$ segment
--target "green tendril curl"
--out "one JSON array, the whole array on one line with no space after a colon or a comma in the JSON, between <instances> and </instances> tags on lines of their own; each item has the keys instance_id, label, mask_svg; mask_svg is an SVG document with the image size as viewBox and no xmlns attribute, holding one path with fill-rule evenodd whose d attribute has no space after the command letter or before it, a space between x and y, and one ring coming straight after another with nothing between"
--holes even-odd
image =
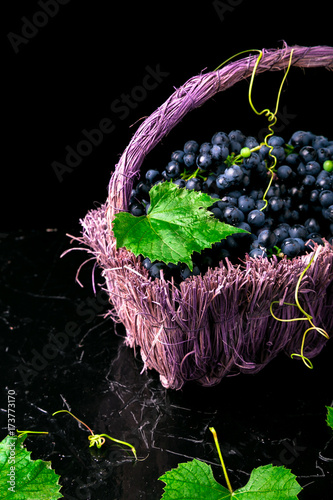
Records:
<instances>
[{"instance_id":1,"label":"green tendril curl","mask_svg":"<svg viewBox=\"0 0 333 500\"><path fill-rule=\"evenodd\" d=\"M283 319L276 317L273 313L273 304L279 304L279 301L273 301L270 306L270 312L274 319L278 321L284 322L301 321L308 321L311 326L304 332L301 345L300 354L296 353L291 354L291 358L300 357L306 366L311 369L313 368L313 364L304 354L305 341L308 331L315 330L322 335L327 339L330 338L326 331L323 329L314 325L313 321L313 317L302 308L299 302L298 294L299 290L300 284L306 272L310 267L315 257L315 253L314 253L309 263L300 275L295 290L295 304L285 302L281 305L296 306L304 315L304 317L293 318L291 319Z\"/></svg>"},{"instance_id":2,"label":"green tendril curl","mask_svg":"<svg viewBox=\"0 0 333 500\"><path fill-rule=\"evenodd\" d=\"M107 438L119 444L127 446L130 448L136 460L138 460L136 450L134 446L124 441L119 440L110 436L106 434L94 434L94 433L90 428L90 427L67 410L59 410L52 414L52 416L53 416L59 413L64 412L69 414L75 419L83 425L89 430L91 434L91 435L87 437L90 442L89 447L96 445L98 449L99 448L105 443L105 438Z\"/></svg>"}]
</instances>

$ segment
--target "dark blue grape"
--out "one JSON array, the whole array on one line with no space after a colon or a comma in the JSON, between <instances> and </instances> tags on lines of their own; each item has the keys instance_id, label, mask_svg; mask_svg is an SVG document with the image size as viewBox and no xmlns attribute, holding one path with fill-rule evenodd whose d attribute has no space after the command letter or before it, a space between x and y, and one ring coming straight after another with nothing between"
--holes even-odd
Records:
<instances>
[{"instance_id":1,"label":"dark blue grape","mask_svg":"<svg viewBox=\"0 0 333 500\"><path fill-rule=\"evenodd\" d=\"M284 207L284 203L283 199L278 196L273 196L269 198L268 203L271 210L271 211L276 212L280 212Z\"/></svg>"},{"instance_id":2,"label":"dark blue grape","mask_svg":"<svg viewBox=\"0 0 333 500\"><path fill-rule=\"evenodd\" d=\"M232 184L241 182L242 179L244 175L243 171L240 166L235 164L230 167L226 168L224 175L228 182Z\"/></svg>"},{"instance_id":3,"label":"dark blue grape","mask_svg":"<svg viewBox=\"0 0 333 500\"><path fill-rule=\"evenodd\" d=\"M275 156L278 162L280 163L284 161L286 157L286 154L284 148L281 146L275 146L270 153L270 156Z\"/></svg>"},{"instance_id":4,"label":"dark blue grape","mask_svg":"<svg viewBox=\"0 0 333 500\"><path fill-rule=\"evenodd\" d=\"M152 264L151 260L149 258L145 258L142 262L143 267L148 270L151 268Z\"/></svg>"},{"instance_id":5,"label":"dark blue grape","mask_svg":"<svg viewBox=\"0 0 333 500\"><path fill-rule=\"evenodd\" d=\"M258 241L259 245L268 249L269 248L273 248L277 241L277 237L275 233L269 229L263 229L258 235Z\"/></svg>"},{"instance_id":6,"label":"dark blue grape","mask_svg":"<svg viewBox=\"0 0 333 500\"><path fill-rule=\"evenodd\" d=\"M224 219L228 224L235 225L244 222L245 216L244 218L244 213L236 207L232 206L225 208L225 209L223 213Z\"/></svg>"},{"instance_id":7,"label":"dark blue grape","mask_svg":"<svg viewBox=\"0 0 333 500\"><path fill-rule=\"evenodd\" d=\"M289 140L290 144L296 147L302 147L306 146L310 144L314 136L311 132L299 131L297 131L292 134L290 141Z\"/></svg>"},{"instance_id":8,"label":"dark blue grape","mask_svg":"<svg viewBox=\"0 0 333 500\"><path fill-rule=\"evenodd\" d=\"M196 154L192 152L190 152L185 154L184 153L183 159L183 163L184 161L185 166L189 168L194 166L196 161Z\"/></svg>"},{"instance_id":9,"label":"dark blue grape","mask_svg":"<svg viewBox=\"0 0 333 500\"><path fill-rule=\"evenodd\" d=\"M221 190L225 190L230 187L231 184L230 181L228 181L224 174L222 174L218 176L216 180L216 184L217 188Z\"/></svg>"},{"instance_id":10,"label":"dark blue grape","mask_svg":"<svg viewBox=\"0 0 333 500\"><path fill-rule=\"evenodd\" d=\"M297 167L300 161L300 159L297 153L292 153L288 155L287 155L285 160L286 164L292 167Z\"/></svg>"},{"instance_id":11,"label":"dark blue grape","mask_svg":"<svg viewBox=\"0 0 333 500\"><path fill-rule=\"evenodd\" d=\"M333 192L329 190L323 190L319 195L319 201L322 207L326 208L333 204Z\"/></svg>"},{"instance_id":12,"label":"dark blue grape","mask_svg":"<svg viewBox=\"0 0 333 500\"><path fill-rule=\"evenodd\" d=\"M321 135L317 135L319 136L315 136L312 141L312 146L316 149L322 148L327 146L329 141L328 140L327 138Z\"/></svg>"},{"instance_id":13,"label":"dark blue grape","mask_svg":"<svg viewBox=\"0 0 333 500\"><path fill-rule=\"evenodd\" d=\"M228 157L229 153L229 148L223 145L219 145L215 144L210 149L210 153L214 161L222 161L224 160Z\"/></svg>"},{"instance_id":14,"label":"dark blue grape","mask_svg":"<svg viewBox=\"0 0 333 500\"><path fill-rule=\"evenodd\" d=\"M254 148L260 145L259 144L259 143L255 137L249 136L245 138L244 146L249 148L250 149Z\"/></svg>"},{"instance_id":15,"label":"dark blue grape","mask_svg":"<svg viewBox=\"0 0 333 500\"><path fill-rule=\"evenodd\" d=\"M249 169L251 169L257 167L260 163L262 161L258 153L254 152L248 157L243 159L243 164L244 168Z\"/></svg>"},{"instance_id":16,"label":"dark blue grape","mask_svg":"<svg viewBox=\"0 0 333 500\"><path fill-rule=\"evenodd\" d=\"M184 188L186 185L186 181L183 179L179 178L173 181L174 183L175 184L179 186L179 188Z\"/></svg>"},{"instance_id":17,"label":"dark blue grape","mask_svg":"<svg viewBox=\"0 0 333 500\"><path fill-rule=\"evenodd\" d=\"M287 238L281 242L281 249L282 253L286 255L288 257L294 257L298 255L300 253L301 249L299 242L296 239L292 238Z\"/></svg>"},{"instance_id":18,"label":"dark blue grape","mask_svg":"<svg viewBox=\"0 0 333 500\"><path fill-rule=\"evenodd\" d=\"M199 149L199 153L206 153L210 152L210 151L212 147L212 143L209 142L205 142L201 144Z\"/></svg>"},{"instance_id":19,"label":"dark blue grape","mask_svg":"<svg viewBox=\"0 0 333 500\"><path fill-rule=\"evenodd\" d=\"M305 170L306 174L313 175L311 176L316 176L320 173L322 169L321 165L317 161L313 160L305 164Z\"/></svg>"},{"instance_id":20,"label":"dark blue grape","mask_svg":"<svg viewBox=\"0 0 333 500\"><path fill-rule=\"evenodd\" d=\"M151 169L147 171L145 175L146 180L151 184L155 183L156 181L161 179L161 174L158 170L152 169Z\"/></svg>"},{"instance_id":21,"label":"dark blue grape","mask_svg":"<svg viewBox=\"0 0 333 500\"><path fill-rule=\"evenodd\" d=\"M242 146L240 142L236 141L231 141L229 147L230 154L231 153L235 153L237 155L239 154L242 148Z\"/></svg>"},{"instance_id":22,"label":"dark blue grape","mask_svg":"<svg viewBox=\"0 0 333 500\"><path fill-rule=\"evenodd\" d=\"M223 210L221 210L218 206L209 209L214 215L214 217L221 221L225 220L224 219L223 214Z\"/></svg>"},{"instance_id":23,"label":"dark blue grape","mask_svg":"<svg viewBox=\"0 0 333 500\"><path fill-rule=\"evenodd\" d=\"M286 165L283 165L278 168L276 173L278 178L284 180L288 179L292 176L293 172L292 168L290 166Z\"/></svg>"},{"instance_id":24,"label":"dark blue grape","mask_svg":"<svg viewBox=\"0 0 333 500\"><path fill-rule=\"evenodd\" d=\"M244 142L246 138L244 134L239 130L233 130L227 135L231 143L231 141L235 141L241 144L241 145L245 143Z\"/></svg>"},{"instance_id":25,"label":"dark blue grape","mask_svg":"<svg viewBox=\"0 0 333 500\"><path fill-rule=\"evenodd\" d=\"M182 150L175 150L171 155L171 160L177 161L179 164L183 163L183 159L185 152Z\"/></svg>"},{"instance_id":26,"label":"dark blue grape","mask_svg":"<svg viewBox=\"0 0 333 500\"><path fill-rule=\"evenodd\" d=\"M160 262L155 262L149 269L149 273L152 278L155 279L155 278L160 279L161 277L161 271L165 271L167 268L167 267L164 263Z\"/></svg>"},{"instance_id":27,"label":"dark blue grape","mask_svg":"<svg viewBox=\"0 0 333 500\"><path fill-rule=\"evenodd\" d=\"M299 238L303 239L306 238L309 233L308 234L308 229L303 225L299 224L295 224L289 228L289 236L292 238Z\"/></svg>"},{"instance_id":28,"label":"dark blue grape","mask_svg":"<svg viewBox=\"0 0 333 500\"><path fill-rule=\"evenodd\" d=\"M266 258L267 256L267 254L263 249L259 248L254 248L249 252L249 256L253 258L256 258L261 257Z\"/></svg>"},{"instance_id":29,"label":"dark blue grape","mask_svg":"<svg viewBox=\"0 0 333 500\"><path fill-rule=\"evenodd\" d=\"M268 145L275 147L276 146L283 146L285 142L283 138L279 136L273 135L274 136L269 137L268 142L267 140Z\"/></svg>"},{"instance_id":30,"label":"dark blue grape","mask_svg":"<svg viewBox=\"0 0 333 500\"><path fill-rule=\"evenodd\" d=\"M304 163L307 163L316 159L317 154L315 149L311 146L305 146L299 151L299 155Z\"/></svg>"},{"instance_id":31,"label":"dark blue grape","mask_svg":"<svg viewBox=\"0 0 333 500\"><path fill-rule=\"evenodd\" d=\"M218 132L214 134L211 140L211 143L213 144L222 145L220 144L228 145L230 141L229 137L228 136L225 132Z\"/></svg>"},{"instance_id":32,"label":"dark blue grape","mask_svg":"<svg viewBox=\"0 0 333 500\"><path fill-rule=\"evenodd\" d=\"M333 204L327 207L322 209L322 216L326 219L332 222L333 222Z\"/></svg>"},{"instance_id":33,"label":"dark blue grape","mask_svg":"<svg viewBox=\"0 0 333 500\"><path fill-rule=\"evenodd\" d=\"M132 215L137 217L140 216L145 215L145 207L139 202L134 202L129 206L129 210Z\"/></svg>"},{"instance_id":34,"label":"dark blue grape","mask_svg":"<svg viewBox=\"0 0 333 500\"><path fill-rule=\"evenodd\" d=\"M307 187L311 187L315 185L316 181L316 178L312 175L305 175L305 176L302 181L302 184Z\"/></svg>"},{"instance_id":35,"label":"dark blue grape","mask_svg":"<svg viewBox=\"0 0 333 500\"><path fill-rule=\"evenodd\" d=\"M255 209L255 202L253 198L249 196L245 195L243 195L238 198L238 207L243 213L247 213Z\"/></svg>"},{"instance_id":36,"label":"dark blue grape","mask_svg":"<svg viewBox=\"0 0 333 500\"><path fill-rule=\"evenodd\" d=\"M255 209L248 213L247 221L252 227L259 228L263 226L265 222L265 214L261 211L257 209Z\"/></svg>"},{"instance_id":37,"label":"dark blue grape","mask_svg":"<svg viewBox=\"0 0 333 500\"><path fill-rule=\"evenodd\" d=\"M331 158L331 153L329 149L330 148L325 147L317 149L317 159L322 165L326 160L330 160Z\"/></svg>"},{"instance_id":38,"label":"dark blue grape","mask_svg":"<svg viewBox=\"0 0 333 500\"><path fill-rule=\"evenodd\" d=\"M167 165L165 169L165 170L171 180L179 176L180 172L180 166L178 162L174 160L171 160Z\"/></svg>"},{"instance_id":39,"label":"dark blue grape","mask_svg":"<svg viewBox=\"0 0 333 500\"><path fill-rule=\"evenodd\" d=\"M185 154L192 153L197 153L199 149L199 144L194 140L188 140L184 145L183 149Z\"/></svg>"},{"instance_id":40,"label":"dark blue grape","mask_svg":"<svg viewBox=\"0 0 333 500\"><path fill-rule=\"evenodd\" d=\"M190 190L199 191L201 190L202 186L201 180L198 178L192 178L188 180L185 185L186 189Z\"/></svg>"},{"instance_id":41,"label":"dark blue grape","mask_svg":"<svg viewBox=\"0 0 333 500\"><path fill-rule=\"evenodd\" d=\"M289 228L290 228L289 224L283 223L279 224L273 231L276 235L277 236L277 240L276 244L278 245L279 244L284 240L289 237Z\"/></svg>"},{"instance_id":42,"label":"dark blue grape","mask_svg":"<svg viewBox=\"0 0 333 500\"><path fill-rule=\"evenodd\" d=\"M198 155L196 159L196 163L199 169L204 170L206 170L211 166L212 162L212 157L210 153L202 153Z\"/></svg>"},{"instance_id":43,"label":"dark blue grape","mask_svg":"<svg viewBox=\"0 0 333 500\"><path fill-rule=\"evenodd\" d=\"M308 218L304 223L305 228L307 229L308 233L315 233L313 232L319 233L320 229L320 225L316 219L314 218Z\"/></svg>"},{"instance_id":44,"label":"dark blue grape","mask_svg":"<svg viewBox=\"0 0 333 500\"><path fill-rule=\"evenodd\" d=\"M269 147L263 144L258 151L258 153L260 160L264 160L267 156L268 153L270 149Z\"/></svg>"}]
</instances>

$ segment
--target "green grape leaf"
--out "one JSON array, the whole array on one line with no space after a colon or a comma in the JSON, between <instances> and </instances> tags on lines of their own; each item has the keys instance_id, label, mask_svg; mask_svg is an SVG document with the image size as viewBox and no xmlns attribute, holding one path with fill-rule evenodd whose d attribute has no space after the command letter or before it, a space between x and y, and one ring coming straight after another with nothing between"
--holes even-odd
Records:
<instances>
[{"instance_id":1,"label":"green grape leaf","mask_svg":"<svg viewBox=\"0 0 333 500\"><path fill-rule=\"evenodd\" d=\"M238 500L297 500L297 495L302 489L296 480L296 478L290 471L282 466L278 466L268 465L259 467L253 470L247 484L243 487L230 493L228 489L216 482L213 476L212 470L210 466L198 460L195 459L191 462L179 464L177 468L167 472L162 476L159 479L166 483L161 500L229 500L233 499Z\"/></svg>"},{"instance_id":2,"label":"green grape leaf","mask_svg":"<svg viewBox=\"0 0 333 500\"><path fill-rule=\"evenodd\" d=\"M218 500L230 498L230 493L226 488L221 485L214 479L211 467L204 462L194 459L193 461L179 464L178 467L167 472L158 479L166 483L163 495L161 500Z\"/></svg>"},{"instance_id":3,"label":"green grape leaf","mask_svg":"<svg viewBox=\"0 0 333 500\"><path fill-rule=\"evenodd\" d=\"M47 462L40 460L31 460L30 453L23 445L26 435L20 437L7 435L0 443L0 484L1 498L5 500L56 500L64 497L59 491L61 487L59 484L59 477L51 467L51 462Z\"/></svg>"},{"instance_id":4,"label":"green grape leaf","mask_svg":"<svg viewBox=\"0 0 333 500\"><path fill-rule=\"evenodd\" d=\"M253 470L250 476L248 483L243 487L235 491L233 498L240 500L297 500L297 495L302 489L296 480L296 476L287 469L282 466L274 466L270 464L268 465L259 467Z\"/></svg>"},{"instance_id":5,"label":"green grape leaf","mask_svg":"<svg viewBox=\"0 0 333 500\"><path fill-rule=\"evenodd\" d=\"M326 406L327 412L327 417L326 421L328 426L333 430L333 407Z\"/></svg>"},{"instance_id":6,"label":"green grape leaf","mask_svg":"<svg viewBox=\"0 0 333 500\"><path fill-rule=\"evenodd\" d=\"M225 238L229 235L248 231L224 223L215 218L211 212L206 210L217 200L204 193L179 187L171 181L157 184L150 189L150 205L147 215L136 217L127 212L121 212L115 215L113 223L113 230L117 243L117 248L125 247L137 256L141 254L152 261L156 260L176 264L180 262L187 264L192 272L193 264L191 258L193 252L200 252Z\"/></svg>"}]
</instances>

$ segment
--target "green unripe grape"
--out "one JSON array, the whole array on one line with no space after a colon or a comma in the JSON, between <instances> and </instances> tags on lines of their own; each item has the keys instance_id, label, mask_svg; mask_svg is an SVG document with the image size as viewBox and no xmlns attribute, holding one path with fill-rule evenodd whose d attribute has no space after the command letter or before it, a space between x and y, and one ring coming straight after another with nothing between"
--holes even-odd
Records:
<instances>
[{"instance_id":1,"label":"green unripe grape","mask_svg":"<svg viewBox=\"0 0 333 500\"><path fill-rule=\"evenodd\" d=\"M240 153L243 158L246 158L250 156L251 154L251 150L247 147L245 147L241 149Z\"/></svg>"},{"instance_id":2,"label":"green unripe grape","mask_svg":"<svg viewBox=\"0 0 333 500\"><path fill-rule=\"evenodd\" d=\"M333 171L333 161L331 160L326 160L323 164L323 169L328 172L329 172Z\"/></svg>"}]
</instances>

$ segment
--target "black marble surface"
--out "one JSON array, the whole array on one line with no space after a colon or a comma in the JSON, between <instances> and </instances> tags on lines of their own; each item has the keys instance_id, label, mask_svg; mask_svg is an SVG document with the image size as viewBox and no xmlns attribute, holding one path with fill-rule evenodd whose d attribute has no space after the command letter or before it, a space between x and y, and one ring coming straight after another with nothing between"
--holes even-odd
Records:
<instances>
[{"instance_id":1,"label":"black marble surface","mask_svg":"<svg viewBox=\"0 0 333 500\"><path fill-rule=\"evenodd\" d=\"M95 296L91 284L92 263L86 265L79 275L83 288L75 282L76 271L85 258L83 252L74 251L61 258L61 254L70 247L70 240L60 229L9 232L1 237L1 369L1 436L6 436L7 390L16 391L16 429L48 431L49 435L29 436L25 441L34 459L51 460L52 466L61 477L62 492L66 499L117 500L160 499L164 484L157 478L178 464L196 458L211 464L216 479L225 485L209 426L216 428L233 489L246 484L252 468L271 463L290 468L304 489L298 498L329 500L333 484L333 446L332 433L325 423L326 405L332 404L332 347L330 343L314 361L314 370L309 370L300 362L281 355L256 376L242 375L225 379L215 388L202 388L195 384L188 384L180 391L168 391L161 386L156 372L141 373L142 365L139 354L123 344L124 329L107 318L107 297L99 287ZM134 462L131 455L107 442L97 453L97 448L89 448L88 431L67 414L52 416L52 412L66 408L86 423L96 433L105 433L134 445L142 461ZM96 283L103 283L97 270Z\"/></svg>"}]
</instances>

